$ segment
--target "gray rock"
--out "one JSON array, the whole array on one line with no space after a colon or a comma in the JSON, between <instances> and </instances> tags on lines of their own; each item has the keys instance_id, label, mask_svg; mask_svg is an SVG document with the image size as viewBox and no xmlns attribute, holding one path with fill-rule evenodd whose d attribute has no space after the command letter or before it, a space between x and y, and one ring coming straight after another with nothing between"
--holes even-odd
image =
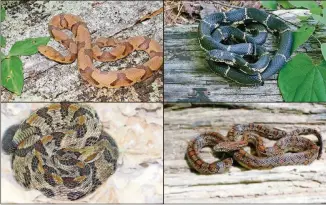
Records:
<instances>
[{"instance_id":1,"label":"gray rock","mask_svg":"<svg viewBox=\"0 0 326 205\"><path fill-rule=\"evenodd\" d=\"M4 2L7 14L6 19L1 26L2 33L7 39L7 46L1 51L7 53L15 41L31 38L49 36L47 26L50 19L55 15L61 13L71 13L79 16L86 22L94 40L101 36L106 37L126 38L139 35L144 35L156 39L162 46L163 42L163 15L161 14L141 23L134 25L139 18L162 7L163 3L159 1L151 1L139 3L131 1L100 2L90 1L42 1L32 2L28 1L23 3L11 2ZM77 69L76 61L72 64L60 64L47 59L39 54L30 56L22 57L24 73L24 88L21 96L18 96L2 88L1 101L110 101L121 102L119 101L155 102L162 101L163 95L162 71L158 72L153 76L145 81L130 87L116 89L98 88L91 86L85 81L81 77ZM95 63L96 66L100 65L102 70L123 68L129 65L134 65L146 62L147 56L144 52L136 52L126 58L116 62L110 63ZM59 44L51 39L49 45L60 48Z\"/></svg>"}]
</instances>

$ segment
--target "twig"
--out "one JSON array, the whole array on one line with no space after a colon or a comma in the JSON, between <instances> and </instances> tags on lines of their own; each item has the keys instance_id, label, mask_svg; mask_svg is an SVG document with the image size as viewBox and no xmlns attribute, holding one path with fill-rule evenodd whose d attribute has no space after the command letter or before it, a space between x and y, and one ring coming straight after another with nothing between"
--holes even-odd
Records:
<instances>
[{"instance_id":1,"label":"twig","mask_svg":"<svg viewBox=\"0 0 326 205\"><path fill-rule=\"evenodd\" d=\"M178 13L174 20L174 24L176 24L176 22L179 17L181 13L182 7L183 9L183 4L181 4L181 6L179 10L178 9Z\"/></svg>"},{"instance_id":2,"label":"twig","mask_svg":"<svg viewBox=\"0 0 326 205\"><path fill-rule=\"evenodd\" d=\"M237 8L238 9L243 7L232 5L226 4L219 2L213 2L222 6L233 8Z\"/></svg>"},{"instance_id":3,"label":"twig","mask_svg":"<svg viewBox=\"0 0 326 205\"><path fill-rule=\"evenodd\" d=\"M143 22L156 16L162 13L163 11L163 7L162 7L159 9L155 10L155 11L148 14L147 14L136 21L135 24L137 24Z\"/></svg>"},{"instance_id":4,"label":"twig","mask_svg":"<svg viewBox=\"0 0 326 205\"><path fill-rule=\"evenodd\" d=\"M170 5L168 6L168 4L165 4L164 7L164 11L168 11L174 9L178 7L177 5ZM170 8L165 8L168 7L169 7Z\"/></svg>"}]
</instances>

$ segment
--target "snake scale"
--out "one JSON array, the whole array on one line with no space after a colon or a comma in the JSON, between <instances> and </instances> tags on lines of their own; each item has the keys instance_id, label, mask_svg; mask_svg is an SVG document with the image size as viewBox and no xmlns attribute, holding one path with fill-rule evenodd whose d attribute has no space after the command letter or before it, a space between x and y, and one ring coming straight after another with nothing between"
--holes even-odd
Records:
<instances>
[{"instance_id":1,"label":"snake scale","mask_svg":"<svg viewBox=\"0 0 326 205\"><path fill-rule=\"evenodd\" d=\"M35 111L25 120L19 125L14 133L5 135L2 144L4 151L12 155L12 167L15 179L19 184L28 189L36 189L40 191L47 197L62 200L76 200L87 195L95 191L97 187L104 183L108 177L115 172L118 155L118 148L113 138L102 130L102 125L95 110L88 105L69 103L55 103L39 109Z\"/></svg>"},{"instance_id":2,"label":"snake scale","mask_svg":"<svg viewBox=\"0 0 326 205\"><path fill-rule=\"evenodd\" d=\"M60 14L53 17L50 21L48 28L51 35L54 39L62 44L68 51L68 55L64 56L53 48L49 46L39 46L38 49L41 54L54 61L62 63L73 63L77 57L78 69L83 79L92 85L100 88L105 87L116 88L126 86L130 86L137 82L142 81L150 77L153 73L161 68L163 63L163 51L158 42L145 36L141 36L131 37L123 41L113 38L108 38L100 37L92 45L91 35L85 22L78 16L70 14ZM93 59L103 62L115 61L124 58L134 51L144 51L149 55L150 59L143 64L138 66L115 71L102 71L94 67L93 63ZM69 29L73 34L75 39L70 38L63 30ZM114 47L109 51L101 51L105 47Z\"/></svg>"},{"instance_id":3,"label":"snake scale","mask_svg":"<svg viewBox=\"0 0 326 205\"><path fill-rule=\"evenodd\" d=\"M198 28L199 38L198 36L200 46L206 53L206 58L210 68L214 72L237 83L245 85L263 85L264 80L268 79L283 67L290 57L291 53L291 49L293 42L293 36L289 26L285 22L266 12L255 8L243 8L226 12L219 12L208 15L201 20ZM267 31L278 36L279 48L273 57L263 46L267 38Z\"/></svg>"},{"instance_id":4,"label":"snake scale","mask_svg":"<svg viewBox=\"0 0 326 205\"><path fill-rule=\"evenodd\" d=\"M229 131L226 137L216 132L207 132L198 136L189 142L186 153L189 165L201 174L210 174L223 173L229 169L232 165L234 160L247 169L269 169L274 167L290 165L306 165L311 163L316 159L321 159L323 143L322 137L317 130L309 128L299 128L289 132L284 131L266 126L255 124L247 124L245 125L234 125ZM232 158L227 158L220 161L216 161L212 163L208 163L202 160L199 156L199 152L202 148L207 146L212 147L215 152L224 152L232 154ZM265 147L262 137L278 141L271 147ZM311 133L317 137L319 146L307 138L302 137L299 135L306 135ZM256 156L245 151L243 148L253 143L256 152Z\"/></svg>"}]
</instances>

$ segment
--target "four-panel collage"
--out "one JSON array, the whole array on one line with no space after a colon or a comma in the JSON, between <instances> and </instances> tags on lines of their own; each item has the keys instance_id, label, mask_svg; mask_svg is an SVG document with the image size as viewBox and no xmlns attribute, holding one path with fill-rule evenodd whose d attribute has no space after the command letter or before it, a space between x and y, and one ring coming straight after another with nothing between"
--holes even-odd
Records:
<instances>
[{"instance_id":1,"label":"four-panel collage","mask_svg":"<svg viewBox=\"0 0 326 205\"><path fill-rule=\"evenodd\" d=\"M178 0L138 1L1 1L0 29L1 59L1 179L0 204L49 203L142 203L162 204L169 203L326 203L326 2L317 0L305 1L298 0L216 1L182 1Z\"/></svg>"}]
</instances>

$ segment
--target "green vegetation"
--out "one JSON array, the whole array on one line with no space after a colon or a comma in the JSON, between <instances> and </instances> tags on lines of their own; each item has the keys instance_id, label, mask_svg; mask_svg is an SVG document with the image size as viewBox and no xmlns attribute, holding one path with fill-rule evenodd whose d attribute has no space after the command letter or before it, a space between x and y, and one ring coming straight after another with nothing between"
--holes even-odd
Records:
<instances>
[{"instance_id":1,"label":"green vegetation","mask_svg":"<svg viewBox=\"0 0 326 205\"><path fill-rule=\"evenodd\" d=\"M27 56L32 55L38 52L37 48L41 45L46 45L50 39L50 37L42 37L40 38L29 38L22 41L16 41L9 51L8 55L3 54L5 53L0 52L1 62L1 85L10 91L20 96L22 91L24 82L23 71L23 64L19 56ZM0 35L0 44L2 48L6 46L6 38ZM4 8L1 6L1 22L5 20L6 13Z\"/></svg>"},{"instance_id":2,"label":"green vegetation","mask_svg":"<svg viewBox=\"0 0 326 205\"><path fill-rule=\"evenodd\" d=\"M261 3L265 8L275 10L279 6L285 9L301 8L310 10L311 15L299 17L300 23L299 28L293 33L294 41L292 51L294 52L311 37L317 40L319 44L323 58L318 62L314 64L310 56L303 54L296 54L282 69L279 74L278 80L278 84L284 100L287 102L326 102L326 43L322 43L318 38L314 36L315 32L319 26L326 26L326 1L321 1L320 5L315 1L301 1L279 0L261 0ZM318 22L314 25L306 23L310 18Z\"/></svg>"}]
</instances>

